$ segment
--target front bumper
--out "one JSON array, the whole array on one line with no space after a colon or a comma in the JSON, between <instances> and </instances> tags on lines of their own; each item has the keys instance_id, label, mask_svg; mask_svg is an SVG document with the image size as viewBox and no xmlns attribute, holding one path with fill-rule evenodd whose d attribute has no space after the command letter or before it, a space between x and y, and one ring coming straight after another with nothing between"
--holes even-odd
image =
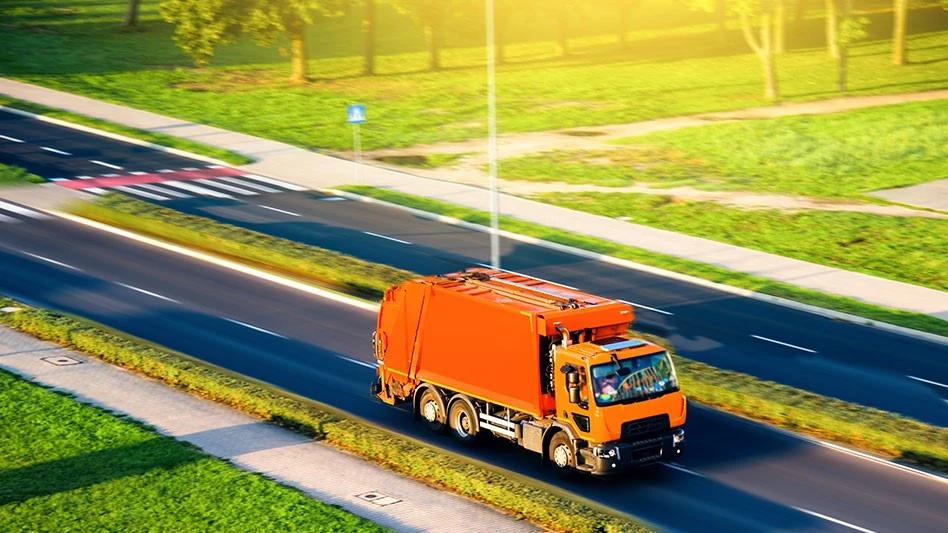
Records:
<instances>
[{"instance_id":1,"label":"front bumper","mask_svg":"<svg viewBox=\"0 0 948 533\"><path fill-rule=\"evenodd\" d=\"M644 439L633 441L619 441L578 449L578 456L579 462L577 469L596 475L607 475L660 462L666 462L674 460L682 455L686 445L683 428L674 428L659 435Z\"/></svg>"}]
</instances>

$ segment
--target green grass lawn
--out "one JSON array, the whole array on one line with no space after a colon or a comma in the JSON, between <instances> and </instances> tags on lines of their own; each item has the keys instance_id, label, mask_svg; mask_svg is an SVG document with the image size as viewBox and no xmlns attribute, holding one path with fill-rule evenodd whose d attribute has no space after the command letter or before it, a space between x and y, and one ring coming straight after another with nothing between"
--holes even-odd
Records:
<instances>
[{"instance_id":1,"label":"green grass lawn","mask_svg":"<svg viewBox=\"0 0 948 533\"><path fill-rule=\"evenodd\" d=\"M697 236L807 261L907 282L948 291L948 220L885 216L851 212L809 211L786 213L774 210L743 210L706 202L676 200L665 196L630 194L585 193L565 195L558 193L538 195L536 199L549 203L609 217L626 217L632 222Z\"/></svg>"},{"instance_id":2,"label":"green grass lawn","mask_svg":"<svg viewBox=\"0 0 948 533\"><path fill-rule=\"evenodd\" d=\"M115 417L103 411L0 371L0 531L314 531L327 532L380 531L384 529L332 506L309 499L301 493L254 474L241 471L186 444L164 437L137 423Z\"/></svg>"},{"instance_id":3,"label":"green grass lawn","mask_svg":"<svg viewBox=\"0 0 948 533\"><path fill-rule=\"evenodd\" d=\"M77 0L72 2L21 0L2 7L4 42L0 55L0 75L310 148L349 149L352 137L344 116L347 103L360 102L367 104L369 122L362 127L364 148L401 147L436 141L468 139L485 135L484 49L472 45L482 36L477 22L451 21L443 71L427 73L417 24L387 8L380 10L379 76L362 77L357 11L346 18L319 22L312 31L310 68L316 79L304 86L288 86L289 63L276 49L257 47L246 41L221 49L212 68L195 69L170 40L172 28L157 18L155 2L143 3L141 34L116 31L127 3L123 0ZM527 131L633 121L716 110L734 109L763 104L760 66L733 24L721 44L717 40L710 15L691 15L680 4L662 3L675 27L658 24L662 16L638 17L627 50L619 52L615 44L613 19L604 11L588 9L573 18L572 55L558 58L551 35L539 31L552 23L545 18L536 27L520 25L508 52L509 62L498 69L499 131ZM910 66L890 66L887 13L872 13L872 39L854 47L850 63L850 94L875 94L924 90L945 87L944 59L948 54L947 12L928 10L910 16ZM787 101L815 100L835 96L835 64L822 48L821 19L811 17L791 32L791 52L779 58L782 92Z\"/></svg>"},{"instance_id":4,"label":"green grass lawn","mask_svg":"<svg viewBox=\"0 0 948 533\"><path fill-rule=\"evenodd\" d=\"M615 151L559 152L503 160L498 168L504 179L591 184L616 187L636 184L661 187L686 185L706 189L720 189L824 197L860 198L862 193L880 189L904 186L948 177L948 100L878 107L836 114L792 117L759 121L716 124L623 139L617 142L629 148Z\"/></svg>"},{"instance_id":5,"label":"green grass lawn","mask_svg":"<svg viewBox=\"0 0 948 533\"><path fill-rule=\"evenodd\" d=\"M16 185L28 183L41 183L46 180L29 172L22 168L15 166L0 164L0 186L11 185Z\"/></svg>"}]
</instances>

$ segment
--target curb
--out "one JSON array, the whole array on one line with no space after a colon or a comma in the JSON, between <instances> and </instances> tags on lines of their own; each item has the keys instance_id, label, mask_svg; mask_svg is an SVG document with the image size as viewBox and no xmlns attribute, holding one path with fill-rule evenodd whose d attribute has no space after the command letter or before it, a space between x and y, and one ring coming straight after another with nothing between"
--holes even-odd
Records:
<instances>
[{"instance_id":1,"label":"curb","mask_svg":"<svg viewBox=\"0 0 948 533\"><path fill-rule=\"evenodd\" d=\"M878 321L859 316L837 311L719 283L688 275L642 264L608 255L585 250L499 229L498 234L512 240L540 246L553 250L570 254L701 286L715 290L770 303L824 317L873 328L942 345L948 346L948 337ZM329 188L322 191L333 195L367 203L373 203L405 211L422 218L433 220L489 234L491 228L470 222L348 192Z\"/></svg>"},{"instance_id":2,"label":"curb","mask_svg":"<svg viewBox=\"0 0 948 533\"><path fill-rule=\"evenodd\" d=\"M235 166L220 160L205 156L188 152L184 150L169 147L118 134L71 122L0 105L0 109L14 114L73 129L127 143L145 147L151 149L216 165L231 167Z\"/></svg>"}]
</instances>

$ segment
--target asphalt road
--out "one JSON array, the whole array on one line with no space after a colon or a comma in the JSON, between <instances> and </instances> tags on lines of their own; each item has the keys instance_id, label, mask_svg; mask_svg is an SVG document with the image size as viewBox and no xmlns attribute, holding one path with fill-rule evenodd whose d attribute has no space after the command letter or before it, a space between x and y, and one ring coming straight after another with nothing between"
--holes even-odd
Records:
<instances>
[{"instance_id":1,"label":"asphalt road","mask_svg":"<svg viewBox=\"0 0 948 533\"><path fill-rule=\"evenodd\" d=\"M676 467L655 467L621 479L561 483L539 465L539 457L503 442L490 442L475 451L459 448L448 437L430 435L405 412L370 399L366 388L372 376L369 336L374 327L374 314L307 294L53 218L0 225L0 292L30 303L73 313L330 405L384 427L564 489L614 509L641 517L664 529L683 531L948 531L944 505L948 500L948 484L812 444L767 427L703 408L692 408L688 424L689 451Z\"/></svg>"},{"instance_id":2,"label":"asphalt road","mask_svg":"<svg viewBox=\"0 0 948 533\"><path fill-rule=\"evenodd\" d=\"M841 399L911 416L929 423L948 427L948 348L858 325L835 321L795 310L502 238L502 266L633 303L637 308L637 326L670 339L682 355L707 363ZM360 258L426 274L452 271L490 260L487 235L375 205L343 201L313 193L233 195L229 198L210 198L176 191L162 205L270 234L347 253ZM202 165L190 160L0 111L0 162L20 165L48 179L108 173L146 172ZM130 187L131 193L163 194L159 183L148 188ZM123 168L110 169L101 163Z\"/></svg>"}]
</instances>

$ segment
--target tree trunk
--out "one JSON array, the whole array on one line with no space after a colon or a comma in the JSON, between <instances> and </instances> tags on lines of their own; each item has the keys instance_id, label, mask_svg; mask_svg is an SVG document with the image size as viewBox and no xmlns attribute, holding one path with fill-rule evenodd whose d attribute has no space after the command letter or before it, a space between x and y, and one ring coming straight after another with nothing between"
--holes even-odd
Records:
<instances>
[{"instance_id":1,"label":"tree trunk","mask_svg":"<svg viewBox=\"0 0 948 533\"><path fill-rule=\"evenodd\" d=\"M363 75L373 75L375 71L376 42L375 29L375 0L364 0L365 6L363 17L362 26L364 50L364 56Z\"/></svg>"},{"instance_id":2,"label":"tree trunk","mask_svg":"<svg viewBox=\"0 0 948 533\"><path fill-rule=\"evenodd\" d=\"M796 0L796 7L794 15L794 24L798 24L803 20L808 2L808 0Z\"/></svg>"},{"instance_id":3,"label":"tree trunk","mask_svg":"<svg viewBox=\"0 0 948 533\"><path fill-rule=\"evenodd\" d=\"M289 29L292 71L291 76L291 82L297 84L306 82L308 74L307 69L306 41L305 36L305 24L301 21L292 23Z\"/></svg>"},{"instance_id":4,"label":"tree trunk","mask_svg":"<svg viewBox=\"0 0 948 533\"><path fill-rule=\"evenodd\" d=\"M560 55L564 57L569 54L568 41L568 25L566 9L565 7L561 7L559 11L558 22L558 46Z\"/></svg>"},{"instance_id":5,"label":"tree trunk","mask_svg":"<svg viewBox=\"0 0 948 533\"><path fill-rule=\"evenodd\" d=\"M137 26L137 22L140 4L141 0L129 0L125 18L121 26L129 29Z\"/></svg>"},{"instance_id":6,"label":"tree trunk","mask_svg":"<svg viewBox=\"0 0 948 533\"><path fill-rule=\"evenodd\" d=\"M906 44L906 24L908 5L908 0L893 0L893 11L894 19L892 49L892 61L894 65L904 65L907 63Z\"/></svg>"},{"instance_id":7,"label":"tree trunk","mask_svg":"<svg viewBox=\"0 0 948 533\"><path fill-rule=\"evenodd\" d=\"M838 18L836 0L825 0L826 18L826 40L828 53L831 58L839 58L838 37L837 33L838 25Z\"/></svg>"},{"instance_id":8,"label":"tree trunk","mask_svg":"<svg viewBox=\"0 0 948 533\"><path fill-rule=\"evenodd\" d=\"M779 94L777 77L776 72L776 60L774 54L773 31L774 26L771 15L766 14L761 17L760 33L761 39L761 52L760 56L763 63L764 74L765 78L765 97L769 100L776 100Z\"/></svg>"},{"instance_id":9,"label":"tree trunk","mask_svg":"<svg viewBox=\"0 0 948 533\"><path fill-rule=\"evenodd\" d=\"M430 22L425 25L425 34L429 52L429 70L433 71L441 69L440 58L440 47L439 38L440 40L439 30L436 23Z\"/></svg>"},{"instance_id":10,"label":"tree trunk","mask_svg":"<svg viewBox=\"0 0 948 533\"><path fill-rule=\"evenodd\" d=\"M783 54L786 49L785 35L786 13L786 0L775 0L774 7L774 19L773 46L775 54Z\"/></svg>"}]
</instances>

